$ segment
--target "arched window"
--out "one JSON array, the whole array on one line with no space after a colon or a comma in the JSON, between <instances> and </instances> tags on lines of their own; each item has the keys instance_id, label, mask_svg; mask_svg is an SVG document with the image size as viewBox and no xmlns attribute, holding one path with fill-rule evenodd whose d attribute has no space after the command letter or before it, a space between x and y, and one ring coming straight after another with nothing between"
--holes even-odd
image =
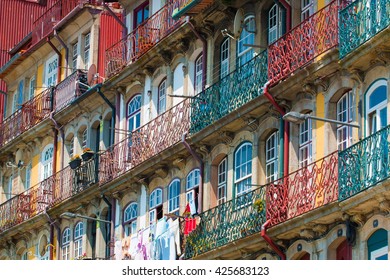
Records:
<instances>
[{"instance_id":1,"label":"arched window","mask_svg":"<svg viewBox=\"0 0 390 280\"><path fill-rule=\"evenodd\" d=\"M41 156L42 170L42 180L44 180L51 176L52 175L53 165L53 159L54 149L53 144L48 144L44 149Z\"/></svg>"},{"instance_id":2,"label":"arched window","mask_svg":"<svg viewBox=\"0 0 390 280\"><path fill-rule=\"evenodd\" d=\"M221 59L220 68L221 66L220 74L220 78L222 79L229 74L230 67L229 62L230 45L230 41L229 38L227 38L222 42L220 52L220 61Z\"/></svg>"},{"instance_id":3,"label":"arched window","mask_svg":"<svg viewBox=\"0 0 390 280\"><path fill-rule=\"evenodd\" d=\"M195 61L195 94L197 94L201 92L202 91L203 79L203 56L201 53Z\"/></svg>"},{"instance_id":4,"label":"arched window","mask_svg":"<svg viewBox=\"0 0 390 280\"><path fill-rule=\"evenodd\" d=\"M81 131L81 149L83 149L87 147L88 141L88 131L86 127L85 129Z\"/></svg>"},{"instance_id":5,"label":"arched window","mask_svg":"<svg viewBox=\"0 0 390 280\"><path fill-rule=\"evenodd\" d=\"M241 144L235 153L234 164L234 174L235 196L238 197L248 192L251 188L252 180L251 182L252 168L252 145L249 141L245 143Z\"/></svg>"},{"instance_id":6,"label":"arched window","mask_svg":"<svg viewBox=\"0 0 390 280\"><path fill-rule=\"evenodd\" d=\"M353 94L351 90L350 90L341 97L337 103L337 120L342 122L349 123L353 121ZM344 125L337 125L337 140L338 150L343 150L350 146L352 142L352 127Z\"/></svg>"},{"instance_id":7,"label":"arched window","mask_svg":"<svg viewBox=\"0 0 390 280\"><path fill-rule=\"evenodd\" d=\"M306 119L305 121L299 124L299 156L298 160L300 168L304 167L311 163L312 159L312 124L311 119Z\"/></svg>"},{"instance_id":8,"label":"arched window","mask_svg":"<svg viewBox=\"0 0 390 280\"><path fill-rule=\"evenodd\" d=\"M69 159L70 158L72 158L74 154L74 135L71 135L67 141L67 145L66 146L68 150Z\"/></svg>"},{"instance_id":9,"label":"arched window","mask_svg":"<svg viewBox=\"0 0 390 280\"><path fill-rule=\"evenodd\" d=\"M387 126L388 122L387 117L387 81L383 79L376 82L372 85L367 93L366 98L366 108L367 132L367 137L368 136Z\"/></svg>"},{"instance_id":10,"label":"arched window","mask_svg":"<svg viewBox=\"0 0 390 280\"><path fill-rule=\"evenodd\" d=\"M163 217L162 200L162 190L161 188L157 188L150 194L149 203L149 222L152 223L156 222L157 221Z\"/></svg>"},{"instance_id":11,"label":"arched window","mask_svg":"<svg viewBox=\"0 0 390 280\"><path fill-rule=\"evenodd\" d=\"M78 222L75 227L74 232L74 258L78 258L82 256L83 252L82 242L83 232L83 224L82 222Z\"/></svg>"},{"instance_id":12,"label":"arched window","mask_svg":"<svg viewBox=\"0 0 390 280\"><path fill-rule=\"evenodd\" d=\"M388 232L384 229L378 229L378 230L374 232L368 240L367 242L368 250L368 259L371 260L387 260L388 258Z\"/></svg>"},{"instance_id":13,"label":"arched window","mask_svg":"<svg viewBox=\"0 0 390 280\"><path fill-rule=\"evenodd\" d=\"M139 128L141 124L141 95L135 95L129 102L127 108L128 131L133 131Z\"/></svg>"},{"instance_id":14,"label":"arched window","mask_svg":"<svg viewBox=\"0 0 390 280\"><path fill-rule=\"evenodd\" d=\"M61 246L62 254L62 259L65 260L69 260L70 258L70 236L71 236L70 232L70 228L65 228L65 229L62 234L62 243L61 241L62 247Z\"/></svg>"},{"instance_id":15,"label":"arched window","mask_svg":"<svg viewBox=\"0 0 390 280\"><path fill-rule=\"evenodd\" d=\"M178 214L179 210L180 202L180 180L176 179L170 183L170 184L168 188L168 212Z\"/></svg>"},{"instance_id":16,"label":"arched window","mask_svg":"<svg viewBox=\"0 0 390 280\"><path fill-rule=\"evenodd\" d=\"M278 151L279 151L278 147L279 135L278 131L276 131L269 136L266 141L266 183L269 183L275 181L278 177Z\"/></svg>"},{"instance_id":17,"label":"arched window","mask_svg":"<svg viewBox=\"0 0 390 280\"><path fill-rule=\"evenodd\" d=\"M187 175L186 182L186 203L189 203L191 210L191 214L193 214L197 213L198 207L198 198L200 183L200 170L198 169L194 169Z\"/></svg>"},{"instance_id":18,"label":"arched window","mask_svg":"<svg viewBox=\"0 0 390 280\"><path fill-rule=\"evenodd\" d=\"M137 229L137 223L138 209L138 205L136 202L132 202L134 203L131 203L125 208L124 213L123 223L124 223L125 234L126 236L130 236L132 234L136 233Z\"/></svg>"},{"instance_id":19,"label":"arched window","mask_svg":"<svg viewBox=\"0 0 390 280\"><path fill-rule=\"evenodd\" d=\"M166 108L166 79L164 79L160 84L158 88L158 99L157 110L158 114L165 112Z\"/></svg>"},{"instance_id":20,"label":"arched window","mask_svg":"<svg viewBox=\"0 0 390 280\"><path fill-rule=\"evenodd\" d=\"M238 62L238 66L242 66L243 65L252 59L254 55L254 51L252 46L250 45L254 45L255 35L255 33L251 31L255 30L255 23L254 16L248 16L245 20L246 24L240 35L240 37L237 43L237 48L238 52L237 54Z\"/></svg>"},{"instance_id":21,"label":"arched window","mask_svg":"<svg viewBox=\"0 0 390 280\"><path fill-rule=\"evenodd\" d=\"M226 202L227 182L227 157L226 157L219 163L218 168L218 188L217 197L218 205L222 204Z\"/></svg>"}]
</instances>

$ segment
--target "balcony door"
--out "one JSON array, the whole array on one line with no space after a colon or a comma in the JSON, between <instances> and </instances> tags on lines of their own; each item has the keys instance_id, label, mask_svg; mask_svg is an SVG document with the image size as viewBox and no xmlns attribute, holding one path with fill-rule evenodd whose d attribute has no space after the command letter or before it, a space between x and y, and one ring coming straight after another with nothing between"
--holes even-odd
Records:
<instances>
[{"instance_id":1,"label":"balcony door","mask_svg":"<svg viewBox=\"0 0 390 280\"><path fill-rule=\"evenodd\" d=\"M149 1L146 1L135 9L134 10L134 16L133 29L137 28L140 24L142 24L145 20L149 18Z\"/></svg>"},{"instance_id":2,"label":"balcony door","mask_svg":"<svg viewBox=\"0 0 390 280\"><path fill-rule=\"evenodd\" d=\"M387 81L383 79L372 84L366 95L366 137L380 130L388 125L387 112Z\"/></svg>"}]
</instances>

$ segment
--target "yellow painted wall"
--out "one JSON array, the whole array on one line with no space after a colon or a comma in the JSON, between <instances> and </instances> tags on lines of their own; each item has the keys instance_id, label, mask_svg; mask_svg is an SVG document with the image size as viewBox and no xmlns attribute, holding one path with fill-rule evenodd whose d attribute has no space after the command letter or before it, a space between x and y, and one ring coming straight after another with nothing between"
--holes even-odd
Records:
<instances>
[{"instance_id":1,"label":"yellow painted wall","mask_svg":"<svg viewBox=\"0 0 390 280\"><path fill-rule=\"evenodd\" d=\"M316 123L315 128L316 126L316 138L314 139L316 147L316 156L315 160L318 160L324 157L325 137L325 126L324 122L320 121L315 121ZM322 93L318 93L316 99L316 111L315 115L318 117L325 118L325 101L324 96Z\"/></svg>"},{"instance_id":2,"label":"yellow painted wall","mask_svg":"<svg viewBox=\"0 0 390 280\"><path fill-rule=\"evenodd\" d=\"M57 155L56 162L56 170L57 172L61 170L61 159L62 161L61 157L62 143L61 138L62 137L58 136L57 147L57 153L56 157Z\"/></svg>"},{"instance_id":3,"label":"yellow painted wall","mask_svg":"<svg viewBox=\"0 0 390 280\"><path fill-rule=\"evenodd\" d=\"M61 64L62 66L66 66L66 53L65 49L60 50L62 59ZM61 81L65 79L66 68L62 67L61 70Z\"/></svg>"},{"instance_id":4,"label":"yellow painted wall","mask_svg":"<svg viewBox=\"0 0 390 280\"><path fill-rule=\"evenodd\" d=\"M39 183L39 168L40 156L39 154L35 156L34 156L32 160L31 180L31 186L33 186Z\"/></svg>"},{"instance_id":5,"label":"yellow painted wall","mask_svg":"<svg viewBox=\"0 0 390 280\"><path fill-rule=\"evenodd\" d=\"M43 81L44 69L44 65L42 64L40 65L39 65L37 70L36 85L37 87L36 94L41 93L43 90L42 85L43 87Z\"/></svg>"},{"instance_id":6,"label":"yellow painted wall","mask_svg":"<svg viewBox=\"0 0 390 280\"><path fill-rule=\"evenodd\" d=\"M325 0L318 0L317 4L318 3L317 7L318 5L318 10L323 9L321 8L325 7L326 3L325 4Z\"/></svg>"}]
</instances>

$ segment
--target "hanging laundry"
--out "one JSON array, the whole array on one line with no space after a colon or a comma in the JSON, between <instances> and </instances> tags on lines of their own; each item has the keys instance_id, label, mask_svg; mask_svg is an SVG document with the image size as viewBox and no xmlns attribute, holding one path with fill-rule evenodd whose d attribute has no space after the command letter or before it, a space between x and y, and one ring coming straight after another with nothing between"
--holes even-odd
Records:
<instances>
[{"instance_id":1,"label":"hanging laundry","mask_svg":"<svg viewBox=\"0 0 390 280\"><path fill-rule=\"evenodd\" d=\"M195 202L192 198L189 202L190 210L191 215L195 215L197 212Z\"/></svg>"},{"instance_id":2,"label":"hanging laundry","mask_svg":"<svg viewBox=\"0 0 390 280\"><path fill-rule=\"evenodd\" d=\"M182 254L181 253L180 243L180 239L179 220L178 219L173 220L169 220L169 242L170 252L169 259L172 260L176 260L178 255Z\"/></svg>"},{"instance_id":3,"label":"hanging laundry","mask_svg":"<svg viewBox=\"0 0 390 280\"><path fill-rule=\"evenodd\" d=\"M194 218L185 218L184 233L186 235L187 235L193 231L196 227L196 219Z\"/></svg>"},{"instance_id":4,"label":"hanging laundry","mask_svg":"<svg viewBox=\"0 0 390 280\"><path fill-rule=\"evenodd\" d=\"M121 240L117 240L115 243L114 250L115 259L118 260L122 260L123 256L122 258L122 242Z\"/></svg>"}]
</instances>

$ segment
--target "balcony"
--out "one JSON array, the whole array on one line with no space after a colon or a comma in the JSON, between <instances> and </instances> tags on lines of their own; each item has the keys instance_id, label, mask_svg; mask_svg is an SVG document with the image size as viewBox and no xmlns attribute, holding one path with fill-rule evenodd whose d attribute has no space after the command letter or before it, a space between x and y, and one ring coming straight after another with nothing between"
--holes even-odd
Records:
<instances>
[{"instance_id":1,"label":"balcony","mask_svg":"<svg viewBox=\"0 0 390 280\"><path fill-rule=\"evenodd\" d=\"M185 15L195 15L201 12L206 8L211 5L214 1L210 0L179 0L175 1L175 7L173 11L172 17L173 19L177 19Z\"/></svg>"},{"instance_id":2,"label":"balcony","mask_svg":"<svg viewBox=\"0 0 390 280\"><path fill-rule=\"evenodd\" d=\"M373 186L390 177L390 156L389 152L390 146L390 126L387 127L373 134L359 142L344 150L339 152L339 200L345 200Z\"/></svg>"},{"instance_id":3,"label":"balcony","mask_svg":"<svg viewBox=\"0 0 390 280\"><path fill-rule=\"evenodd\" d=\"M279 82L314 60L317 57L332 48L338 46L338 1L334 1L301 23L268 47L268 74L271 85L275 85Z\"/></svg>"},{"instance_id":4,"label":"balcony","mask_svg":"<svg viewBox=\"0 0 390 280\"><path fill-rule=\"evenodd\" d=\"M165 37L174 31L178 26L185 21L181 19L177 20L172 19L173 4L171 3L166 5L141 24L124 38L106 50L106 59L107 63L106 68L106 76L109 78L116 74L128 65L136 61L144 54L157 44Z\"/></svg>"},{"instance_id":5,"label":"balcony","mask_svg":"<svg viewBox=\"0 0 390 280\"><path fill-rule=\"evenodd\" d=\"M353 2L342 10L340 12L340 28L339 32L340 50L340 58L343 58L390 25L390 5L388 0L380 0L376 1L370 0L359 0Z\"/></svg>"},{"instance_id":6,"label":"balcony","mask_svg":"<svg viewBox=\"0 0 390 280\"><path fill-rule=\"evenodd\" d=\"M57 112L71 104L72 102L87 91L88 87L87 76L87 72L83 70L77 70L66 78L60 83L56 87L54 91L54 108L55 112Z\"/></svg>"},{"instance_id":7,"label":"balcony","mask_svg":"<svg viewBox=\"0 0 390 280\"><path fill-rule=\"evenodd\" d=\"M125 139L102 153L100 157L99 168L100 172L99 180L100 184L106 183L122 175L131 169L145 161L157 155L166 149L181 141L183 134L188 132L190 120L189 103L187 99L157 117L145 125L134 131Z\"/></svg>"},{"instance_id":8,"label":"balcony","mask_svg":"<svg viewBox=\"0 0 390 280\"><path fill-rule=\"evenodd\" d=\"M267 220L271 220L272 226L285 222L291 219L337 200L338 196L338 169L337 151L324 158L290 174L282 178L244 195L213 208L200 214L200 223L195 230L187 236L186 243L185 258L189 259L237 240L260 232L262 224Z\"/></svg>"},{"instance_id":9,"label":"balcony","mask_svg":"<svg viewBox=\"0 0 390 280\"><path fill-rule=\"evenodd\" d=\"M74 9L79 5L88 4L96 5L100 2L97 0L59 0L50 7L33 23L32 40L32 45L34 45L47 36L52 32L54 26Z\"/></svg>"},{"instance_id":10,"label":"balcony","mask_svg":"<svg viewBox=\"0 0 390 280\"><path fill-rule=\"evenodd\" d=\"M191 100L191 124L190 133L196 133L249 102L262 94L261 89L263 85L267 82L267 53L265 50L247 63L202 92Z\"/></svg>"},{"instance_id":11,"label":"balcony","mask_svg":"<svg viewBox=\"0 0 390 280\"><path fill-rule=\"evenodd\" d=\"M43 92L37 95L25 103L13 114L9 117L4 120L0 125L0 147L2 147L15 138L36 125L41 122L49 116L51 111L51 89L48 89Z\"/></svg>"}]
</instances>

